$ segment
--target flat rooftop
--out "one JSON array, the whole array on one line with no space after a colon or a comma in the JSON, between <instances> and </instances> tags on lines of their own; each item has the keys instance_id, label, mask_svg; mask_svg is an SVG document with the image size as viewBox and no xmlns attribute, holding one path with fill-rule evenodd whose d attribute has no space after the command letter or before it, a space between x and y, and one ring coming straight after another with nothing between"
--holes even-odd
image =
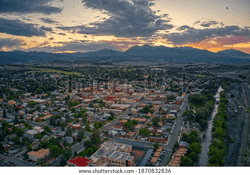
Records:
<instances>
[{"instance_id":1,"label":"flat rooftop","mask_svg":"<svg viewBox=\"0 0 250 175\"><path fill-rule=\"evenodd\" d=\"M116 152L112 154L109 158L118 160L123 161L125 161L130 155L131 154L127 153L116 151Z\"/></svg>"}]
</instances>

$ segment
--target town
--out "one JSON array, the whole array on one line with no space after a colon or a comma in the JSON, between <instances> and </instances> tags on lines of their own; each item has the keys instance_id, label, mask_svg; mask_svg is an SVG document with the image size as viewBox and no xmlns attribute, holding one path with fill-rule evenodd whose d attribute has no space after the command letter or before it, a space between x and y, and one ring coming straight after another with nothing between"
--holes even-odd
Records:
<instances>
[{"instance_id":1,"label":"town","mask_svg":"<svg viewBox=\"0 0 250 175\"><path fill-rule=\"evenodd\" d=\"M108 67L109 63L89 64L66 62L54 62L18 65L5 65L0 68L0 166L150 166L223 166L225 162L229 165L236 165L236 162L232 162L227 154L226 149L230 152L233 146L241 144L239 139L236 143L236 136L246 131L230 131L229 127L234 128L234 125L226 122L236 123L228 120L238 117L243 117L249 115L249 78L245 72L239 72L235 75L227 72L235 65L197 64L170 64L164 65L156 64L152 66L131 64L119 64ZM241 164L248 164L248 148L244 148L244 152L237 156L238 152L233 153ZM209 128L213 135L213 139L210 146L205 142ZM244 119L237 119L239 124L244 124ZM214 116L212 128L211 125L210 116ZM237 89L227 92L230 86ZM247 131L248 124L245 124L246 129L242 129ZM244 133L246 138L248 133ZM231 136L227 133L231 132Z\"/></svg>"}]
</instances>

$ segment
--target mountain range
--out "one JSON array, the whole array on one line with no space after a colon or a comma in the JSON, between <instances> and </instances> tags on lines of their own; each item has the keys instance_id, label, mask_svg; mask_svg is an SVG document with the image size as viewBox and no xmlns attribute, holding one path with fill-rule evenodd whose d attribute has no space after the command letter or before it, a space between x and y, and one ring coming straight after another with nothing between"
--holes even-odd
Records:
<instances>
[{"instance_id":1,"label":"mountain range","mask_svg":"<svg viewBox=\"0 0 250 175\"><path fill-rule=\"evenodd\" d=\"M161 59L162 60L174 62L226 62L230 63L237 62L250 62L250 54L245 53L237 50L226 50L215 53L206 50L202 50L190 47L179 47L173 48L162 46L154 46L144 45L142 46L135 46L131 48L124 52L111 50L112 49L104 49L93 52L88 52L84 53L80 52L74 53L57 53L39 52L31 51L33 52L14 51L8 52L0 51L0 64L21 63L42 61L46 61L65 60L69 59L104 58L131 59L130 60L137 58L154 61Z\"/></svg>"}]
</instances>

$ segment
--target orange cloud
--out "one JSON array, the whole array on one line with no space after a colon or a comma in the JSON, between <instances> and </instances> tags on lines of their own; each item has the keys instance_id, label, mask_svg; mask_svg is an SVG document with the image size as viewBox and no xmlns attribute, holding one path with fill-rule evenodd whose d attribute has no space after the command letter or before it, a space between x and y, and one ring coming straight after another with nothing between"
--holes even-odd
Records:
<instances>
[{"instance_id":1,"label":"orange cloud","mask_svg":"<svg viewBox=\"0 0 250 175\"><path fill-rule=\"evenodd\" d=\"M179 45L176 46L181 47L185 47L185 46L206 50L213 52L218 52L224 50L233 49L237 50L250 54L250 38L246 36L242 36L234 37L236 36L233 36L229 37L221 37L207 38L206 40L193 42L191 43L187 43ZM249 42L246 42L247 41Z\"/></svg>"}]
</instances>

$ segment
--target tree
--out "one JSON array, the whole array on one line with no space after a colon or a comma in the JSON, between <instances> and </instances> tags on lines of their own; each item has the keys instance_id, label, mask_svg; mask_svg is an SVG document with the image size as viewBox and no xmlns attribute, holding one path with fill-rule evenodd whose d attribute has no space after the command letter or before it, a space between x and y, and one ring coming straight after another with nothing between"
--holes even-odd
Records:
<instances>
[{"instance_id":1,"label":"tree","mask_svg":"<svg viewBox=\"0 0 250 175\"><path fill-rule=\"evenodd\" d=\"M75 151L74 153L74 157L77 157L77 152Z\"/></svg>"},{"instance_id":2,"label":"tree","mask_svg":"<svg viewBox=\"0 0 250 175\"><path fill-rule=\"evenodd\" d=\"M54 157L58 157L60 154L60 148L56 145L51 145L50 148L50 152L53 158Z\"/></svg>"},{"instance_id":3,"label":"tree","mask_svg":"<svg viewBox=\"0 0 250 175\"><path fill-rule=\"evenodd\" d=\"M15 128L15 132L18 137L22 137L24 134L24 130L19 128Z\"/></svg>"},{"instance_id":4,"label":"tree","mask_svg":"<svg viewBox=\"0 0 250 175\"><path fill-rule=\"evenodd\" d=\"M93 153L93 150L90 146L87 150L87 154L90 155L94 154Z\"/></svg>"},{"instance_id":5,"label":"tree","mask_svg":"<svg viewBox=\"0 0 250 175\"><path fill-rule=\"evenodd\" d=\"M159 126L159 124L160 118L158 117L154 117L153 120L153 125L157 127Z\"/></svg>"},{"instance_id":6,"label":"tree","mask_svg":"<svg viewBox=\"0 0 250 175\"><path fill-rule=\"evenodd\" d=\"M137 125L138 123L138 121L134 119L133 121L133 125Z\"/></svg>"},{"instance_id":7,"label":"tree","mask_svg":"<svg viewBox=\"0 0 250 175\"><path fill-rule=\"evenodd\" d=\"M3 118L7 118L6 111L5 107L3 110Z\"/></svg>"},{"instance_id":8,"label":"tree","mask_svg":"<svg viewBox=\"0 0 250 175\"><path fill-rule=\"evenodd\" d=\"M192 142L194 143L190 144L189 148L190 152L194 152L198 154L201 152L201 148L202 148L201 144L197 142Z\"/></svg>"},{"instance_id":9,"label":"tree","mask_svg":"<svg viewBox=\"0 0 250 175\"><path fill-rule=\"evenodd\" d=\"M169 96L168 95L167 100L174 100L175 99L175 95L173 94Z\"/></svg>"},{"instance_id":10,"label":"tree","mask_svg":"<svg viewBox=\"0 0 250 175\"><path fill-rule=\"evenodd\" d=\"M63 156L68 160L71 158L72 154L72 150L70 148L66 148L64 151Z\"/></svg>"},{"instance_id":11,"label":"tree","mask_svg":"<svg viewBox=\"0 0 250 175\"><path fill-rule=\"evenodd\" d=\"M46 141L40 141L39 146L40 149L43 149L41 148L46 149L48 145L48 142Z\"/></svg>"},{"instance_id":12,"label":"tree","mask_svg":"<svg viewBox=\"0 0 250 175\"><path fill-rule=\"evenodd\" d=\"M198 160L198 154L197 153L193 151L193 152L190 153L189 157L193 162L197 162Z\"/></svg>"},{"instance_id":13,"label":"tree","mask_svg":"<svg viewBox=\"0 0 250 175\"><path fill-rule=\"evenodd\" d=\"M90 126L88 121L86 121L85 126L85 130L89 132L90 130L91 132Z\"/></svg>"},{"instance_id":14,"label":"tree","mask_svg":"<svg viewBox=\"0 0 250 175\"><path fill-rule=\"evenodd\" d=\"M92 143L95 144L99 145L101 140L100 134L99 130L94 130L92 134L91 139Z\"/></svg>"},{"instance_id":15,"label":"tree","mask_svg":"<svg viewBox=\"0 0 250 175\"><path fill-rule=\"evenodd\" d=\"M65 124L67 123L63 121L60 123L61 122L57 122L61 124L59 125L63 131L64 131L67 124Z\"/></svg>"},{"instance_id":16,"label":"tree","mask_svg":"<svg viewBox=\"0 0 250 175\"><path fill-rule=\"evenodd\" d=\"M194 118L194 111L192 110L186 110L183 114L182 116L187 116L188 121L189 120L193 120Z\"/></svg>"},{"instance_id":17,"label":"tree","mask_svg":"<svg viewBox=\"0 0 250 175\"><path fill-rule=\"evenodd\" d=\"M15 123L15 125L19 123L17 116L15 116L14 125Z\"/></svg>"},{"instance_id":18,"label":"tree","mask_svg":"<svg viewBox=\"0 0 250 175\"><path fill-rule=\"evenodd\" d=\"M34 101L30 100L29 102L28 100L28 106L30 107L34 107L37 103Z\"/></svg>"},{"instance_id":19,"label":"tree","mask_svg":"<svg viewBox=\"0 0 250 175\"><path fill-rule=\"evenodd\" d=\"M92 142L89 140L88 140L84 142L84 146L86 149L92 146Z\"/></svg>"},{"instance_id":20,"label":"tree","mask_svg":"<svg viewBox=\"0 0 250 175\"><path fill-rule=\"evenodd\" d=\"M44 125L44 130L48 132L52 131L51 130L49 126L47 124L45 127Z\"/></svg>"},{"instance_id":21,"label":"tree","mask_svg":"<svg viewBox=\"0 0 250 175\"><path fill-rule=\"evenodd\" d=\"M76 113L76 108L73 108L71 109L72 113Z\"/></svg>"},{"instance_id":22,"label":"tree","mask_svg":"<svg viewBox=\"0 0 250 175\"><path fill-rule=\"evenodd\" d=\"M103 127L103 123L101 122L98 123L98 128L102 128Z\"/></svg>"},{"instance_id":23,"label":"tree","mask_svg":"<svg viewBox=\"0 0 250 175\"><path fill-rule=\"evenodd\" d=\"M50 125L55 125L55 122L53 117L50 117Z\"/></svg>"},{"instance_id":24,"label":"tree","mask_svg":"<svg viewBox=\"0 0 250 175\"><path fill-rule=\"evenodd\" d=\"M150 132L148 128L142 128L141 130L140 128L139 135L143 137L148 137L150 134Z\"/></svg>"},{"instance_id":25,"label":"tree","mask_svg":"<svg viewBox=\"0 0 250 175\"><path fill-rule=\"evenodd\" d=\"M194 162L188 157L185 156L181 158L180 161L180 166L194 166Z\"/></svg>"},{"instance_id":26,"label":"tree","mask_svg":"<svg viewBox=\"0 0 250 175\"><path fill-rule=\"evenodd\" d=\"M67 137L68 136L71 136L72 135L72 131L71 128L68 128L66 132Z\"/></svg>"},{"instance_id":27,"label":"tree","mask_svg":"<svg viewBox=\"0 0 250 175\"><path fill-rule=\"evenodd\" d=\"M98 129L98 122L96 120L94 124L95 129Z\"/></svg>"},{"instance_id":28,"label":"tree","mask_svg":"<svg viewBox=\"0 0 250 175\"><path fill-rule=\"evenodd\" d=\"M0 152L4 151L4 148L1 142L0 143Z\"/></svg>"},{"instance_id":29,"label":"tree","mask_svg":"<svg viewBox=\"0 0 250 175\"><path fill-rule=\"evenodd\" d=\"M38 165L41 164L42 161L40 157L39 159L36 160L38 161L36 161Z\"/></svg>"},{"instance_id":30,"label":"tree","mask_svg":"<svg viewBox=\"0 0 250 175\"><path fill-rule=\"evenodd\" d=\"M176 141L173 148L176 149L179 147L179 143Z\"/></svg>"},{"instance_id":31,"label":"tree","mask_svg":"<svg viewBox=\"0 0 250 175\"><path fill-rule=\"evenodd\" d=\"M83 130L79 130L78 135L80 141L81 141L84 135L84 131Z\"/></svg>"},{"instance_id":32,"label":"tree","mask_svg":"<svg viewBox=\"0 0 250 175\"><path fill-rule=\"evenodd\" d=\"M202 131L206 130L208 124L206 120L202 119L200 124L201 128L201 132Z\"/></svg>"},{"instance_id":33,"label":"tree","mask_svg":"<svg viewBox=\"0 0 250 175\"><path fill-rule=\"evenodd\" d=\"M215 127L215 129L213 133L214 138L218 138L220 140L224 140L226 135L225 130L221 127Z\"/></svg>"},{"instance_id":34,"label":"tree","mask_svg":"<svg viewBox=\"0 0 250 175\"><path fill-rule=\"evenodd\" d=\"M182 140L183 141L187 141L188 137L188 134L186 133L182 133L181 141Z\"/></svg>"},{"instance_id":35,"label":"tree","mask_svg":"<svg viewBox=\"0 0 250 175\"><path fill-rule=\"evenodd\" d=\"M157 141L153 146L155 151L156 150L159 148L159 143Z\"/></svg>"},{"instance_id":36,"label":"tree","mask_svg":"<svg viewBox=\"0 0 250 175\"><path fill-rule=\"evenodd\" d=\"M42 94L43 92L43 90L39 88L36 89L36 94Z\"/></svg>"},{"instance_id":37,"label":"tree","mask_svg":"<svg viewBox=\"0 0 250 175\"><path fill-rule=\"evenodd\" d=\"M24 158L27 159L29 158L28 154L26 153L25 152Z\"/></svg>"},{"instance_id":38,"label":"tree","mask_svg":"<svg viewBox=\"0 0 250 175\"><path fill-rule=\"evenodd\" d=\"M27 152L33 151L32 150L32 148L31 143L28 147L27 145Z\"/></svg>"},{"instance_id":39,"label":"tree","mask_svg":"<svg viewBox=\"0 0 250 175\"><path fill-rule=\"evenodd\" d=\"M60 166L65 166L67 163L68 158L67 160L66 157L63 155L60 162Z\"/></svg>"}]
</instances>

